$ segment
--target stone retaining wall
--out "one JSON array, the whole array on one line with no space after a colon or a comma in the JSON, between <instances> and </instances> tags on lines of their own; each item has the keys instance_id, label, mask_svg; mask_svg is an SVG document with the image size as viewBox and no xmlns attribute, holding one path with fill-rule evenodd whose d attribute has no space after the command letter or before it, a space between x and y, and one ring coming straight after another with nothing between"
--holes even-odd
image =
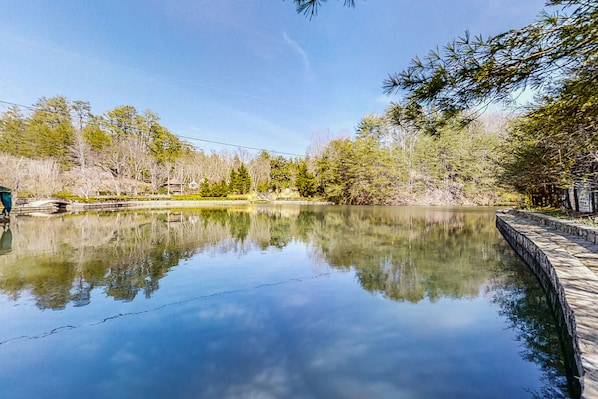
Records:
<instances>
[{"instance_id":1,"label":"stone retaining wall","mask_svg":"<svg viewBox=\"0 0 598 399\"><path fill-rule=\"evenodd\" d=\"M564 319L569 336L572 338L577 370L583 370L580 354L579 345L576 335L576 324L573 310L570 307L563 288L560 283L555 269L545 253L531 240L508 224L503 217L497 215L496 223L497 227L505 238L532 270L541 280L550 284L550 288L555 293L562 310Z\"/></svg>"},{"instance_id":2,"label":"stone retaining wall","mask_svg":"<svg viewBox=\"0 0 598 399\"><path fill-rule=\"evenodd\" d=\"M512 210L513 214L530 219L556 229L564 233L578 236L594 244L598 244L598 229L593 228L586 225L569 221L565 223L563 220L543 214L531 212L515 210Z\"/></svg>"},{"instance_id":3,"label":"stone retaining wall","mask_svg":"<svg viewBox=\"0 0 598 399\"><path fill-rule=\"evenodd\" d=\"M581 236L592 242L596 233L589 234L589 228L573 224L569 225L557 219L538 214L511 211L512 214L497 212L496 223L497 227L509 243L526 262L539 279L550 286L556 296L555 300L561 308L568 333L571 337L576 367L580 375L581 397L587 399L598 397L596 346L595 337L596 315L594 304L598 298L597 277L575 257L533 230L525 231L525 226L520 218L518 223L514 221L514 216L525 217L561 231Z\"/></svg>"}]
</instances>

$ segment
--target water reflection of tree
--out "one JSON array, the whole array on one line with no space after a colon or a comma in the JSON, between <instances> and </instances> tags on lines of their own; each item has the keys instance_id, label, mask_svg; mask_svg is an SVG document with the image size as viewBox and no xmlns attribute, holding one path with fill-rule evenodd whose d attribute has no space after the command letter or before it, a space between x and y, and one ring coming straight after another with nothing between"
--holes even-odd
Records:
<instances>
[{"instance_id":1,"label":"water reflection of tree","mask_svg":"<svg viewBox=\"0 0 598 399\"><path fill-rule=\"evenodd\" d=\"M3 255L8 253L12 251L12 233L8 224L3 224L5 225L0 225L1 234L0 239L0 255Z\"/></svg>"},{"instance_id":2,"label":"water reflection of tree","mask_svg":"<svg viewBox=\"0 0 598 399\"><path fill-rule=\"evenodd\" d=\"M249 234L250 226L250 217L248 213L244 212L237 212L239 213L234 213L229 216L230 233L233 239L243 242Z\"/></svg>"},{"instance_id":3,"label":"water reflection of tree","mask_svg":"<svg viewBox=\"0 0 598 399\"><path fill-rule=\"evenodd\" d=\"M337 208L333 210L316 208L260 208L251 212L241 209L218 208L180 214L132 212L113 214L89 214L49 220L37 219L20 219L15 251L0 260L0 290L15 298L21 291L30 290L42 308L61 308L71 301L79 307L89 303L91 290L101 288L111 297L121 300L131 300L141 293L148 297L159 288L159 282L168 270L198 252L207 251L244 253L253 249L283 248L294 240L308 243L315 258L343 271L354 268L361 287L369 291L380 292L395 300L419 301L424 298L435 300L443 296L456 297L477 295L480 284L487 280L489 271L484 260L493 257L492 247L487 244L496 232L491 221L492 214L442 212L436 211L423 214L415 207L411 213L390 209L370 208Z\"/></svg>"},{"instance_id":4,"label":"water reflection of tree","mask_svg":"<svg viewBox=\"0 0 598 399\"><path fill-rule=\"evenodd\" d=\"M17 228L18 234L15 251L0 261L0 289L10 297L17 298L22 291L28 291L35 297L37 305L41 308L61 309L72 300L77 307L90 302L90 292L97 287L103 288L108 295L121 300L132 300L141 292L148 297L159 288L159 281L169 269L178 264L181 259L191 256L196 249L195 244L185 238L188 223L170 224L164 215L139 214L120 214L116 216L88 215L49 220L31 219L21 219ZM214 240L219 240L224 234L220 234Z\"/></svg>"},{"instance_id":5,"label":"water reflection of tree","mask_svg":"<svg viewBox=\"0 0 598 399\"><path fill-rule=\"evenodd\" d=\"M500 279L496 279L492 285L494 293L493 301L500 306L500 313L509 321L510 327L516 334L517 339L521 344L520 355L526 360L537 365L543 372L543 385L540 392L533 392L534 398L556 399L565 398L580 398L580 385L574 375L577 374L574 363L571 341L558 308L553 307L546 293L538 283L536 278L527 267L522 267L521 261L510 250L506 249L503 254L501 264L503 271Z\"/></svg>"},{"instance_id":6,"label":"water reflection of tree","mask_svg":"<svg viewBox=\"0 0 598 399\"><path fill-rule=\"evenodd\" d=\"M423 214L407 214L395 211L369 213L366 207L362 212L343 214L326 214L321 230L314 237L314 247L318 249L318 255L334 267L342 269L355 268L358 279L363 288L369 291L382 293L391 299L415 302L427 298L433 301L443 297L477 296L479 288L489 277L494 263L487 261L495 256L492 244L496 236L490 213L454 212L435 211ZM414 213L423 212L415 208Z\"/></svg>"}]
</instances>

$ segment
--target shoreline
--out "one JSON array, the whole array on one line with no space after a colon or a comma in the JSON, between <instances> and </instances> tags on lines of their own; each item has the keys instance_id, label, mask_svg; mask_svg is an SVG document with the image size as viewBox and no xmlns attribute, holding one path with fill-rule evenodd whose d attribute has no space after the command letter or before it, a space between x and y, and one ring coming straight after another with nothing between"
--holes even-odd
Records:
<instances>
[{"instance_id":1,"label":"shoreline","mask_svg":"<svg viewBox=\"0 0 598 399\"><path fill-rule=\"evenodd\" d=\"M40 214L49 215L57 213L95 211L98 210L111 211L131 209L169 209L213 207L237 205L247 206L252 205L315 205L322 206L335 204L322 201L294 200L281 200L263 201L241 200L161 200L105 202L79 203L72 203L61 200L48 199L50 200L41 200L14 206L10 215L38 215Z\"/></svg>"}]
</instances>

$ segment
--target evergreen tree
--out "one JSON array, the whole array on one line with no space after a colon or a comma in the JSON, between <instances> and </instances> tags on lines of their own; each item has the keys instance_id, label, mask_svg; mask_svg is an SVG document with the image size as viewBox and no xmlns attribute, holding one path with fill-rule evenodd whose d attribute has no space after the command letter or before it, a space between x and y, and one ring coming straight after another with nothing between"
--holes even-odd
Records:
<instances>
[{"instance_id":1,"label":"evergreen tree","mask_svg":"<svg viewBox=\"0 0 598 399\"><path fill-rule=\"evenodd\" d=\"M316 173L318 184L318 193L327 200L339 204L345 204L350 203L349 194L350 183L353 179L354 172L351 166L354 164L354 149L351 140L347 139L339 139L329 142L320 157L316 161Z\"/></svg>"},{"instance_id":2,"label":"evergreen tree","mask_svg":"<svg viewBox=\"0 0 598 399\"><path fill-rule=\"evenodd\" d=\"M226 197L229 193L229 186L224 179L220 181L222 182L212 185L211 190L211 196L214 197Z\"/></svg>"},{"instance_id":3,"label":"evergreen tree","mask_svg":"<svg viewBox=\"0 0 598 399\"><path fill-rule=\"evenodd\" d=\"M29 121L24 117L19 108L15 106L11 106L4 112L0 118L0 151L3 153L14 156L31 156L31 151L26 149L30 144L27 139Z\"/></svg>"},{"instance_id":4,"label":"evergreen tree","mask_svg":"<svg viewBox=\"0 0 598 399\"><path fill-rule=\"evenodd\" d=\"M296 4L296 9L298 13L302 13L306 16L308 16L311 18L317 15L318 9L322 2L327 0L294 0L295 6ZM352 7L355 5L355 0L344 0L344 5Z\"/></svg>"},{"instance_id":5,"label":"evergreen tree","mask_svg":"<svg viewBox=\"0 0 598 399\"><path fill-rule=\"evenodd\" d=\"M548 14L544 12L535 21L521 28L508 31L485 39L481 36L471 37L468 33L446 45L443 52L433 51L424 58L415 57L408 68L399 73L391 75L385 82L385 92L405 91L407 103L425 106L433 105L439 110L454 115L454 111L466 110L481 103L507 99L514 91L529 87L550 89L549 83L595 69L598 52L598 3L593 0L547 0L547 6L561 6L561 13Z\"/></svg>"},{"instance_id":6,"label":"evergreen tree","mask_svg":"<svg viewBox=\"0 0 598 399\"><path fill-rule=\"evenodd\" d=\"M386 120L385 116L376 114L368 114L362 118L356 129L356 134L358 138L372 137L378 141L382 141L387 132Z\"/></svg>"},{"instance_id":7,"label":"evergreen tree","mask_svg":"<svg viewBox=\"0 0 598 399\"><path fill-rule=\"evenodd\" d=\"M240 194L246 194L250 192L251 186L251 178L246 167L242 162L238 169L237 174L238 183L237 184L237 189Z\"/></svg>"},{"instance_id":8,"label":"evergreen tree","mask_svg":"<svg viewBox=\"0 0 598 399\"><path fill-rule=\"evenodd\" d=\"M236 170L233 167L230 172L229 179L229 191L232 193L240 194L239 183L239 175Z\"/></svg>"},{"instance_id":9,"label":"evergreen tree","mask_svg":"<svg viewBox=\"0 0 598 399\"><path fill-rule=\"evenodd\" d=\"M39 159L51 157L55 159L64 167L68 167L70 162L68 148L74 143L74 129L70 114L72 109L71 105L63 95L51 98L42 98L36 103L35 108L28 125L28 132L27 136L29 141L30 157Z\"/></svg>"},{"instance_id":10,"label":"evergreen tree","mask_svg":"<svg viewBox=\"0 0 598 399\"><path fill-rule=\"evenodd\" d=\"M200 184L200 195L203 197L211 197L212 195L212 189L210 184L207 178L205 178Z\"/></svg>"},{"instance_id":11,"label":"evergreen tree","mask_svg":"<svg viewBox=\"0 0 598 399\"><path fill-rule=\"evenodd\" d=\"M313 174L308 171L307 165L305 161L300 161L297 166L297 170L295 180L295 185L299 193L303 197L313 197L316 193L316 180Z\"/></svg>"},{"instance_id":12,"label":"evergreen tree","mask_svg":"<svg viewBox=\"0 0 598 399\"><path fill-rule=\"evenodd\" d=\"M351 159L351 173L348 181L349 185L348 195L350 204L384 205L392 203L396 190L396 183L400 180L393 176L394 166L390 157L390 150L382 146L379 140L376 136L368 136L364 137L358 137L353 144L353 159Z\"/></svg>"},{"instance_id":13,"label":"evergreen tree","mask_svg":"<svg viewBox=\"0 0 598 399\"><path fill-rule=\"evenodd\" d=\"M157 162L162 165L173 162L182 155L185 150L185 145L180 139L166 128L158 123L157 120L150 124L149 132L148 145L152 158Z\"/></svg>"},{"instance_id":14,"label":"evergreen tree","mask_svg":"<svg viewBox=\"0 0 598 399\"><path fill-rule=\"evenodd\" d=\"M271 159L270 166L270 188L275 191L278 192L282 191L283 189L290 188L293 178L292 171L292 162L281 156L278 156Z\"/></svg>"}]
</instances>

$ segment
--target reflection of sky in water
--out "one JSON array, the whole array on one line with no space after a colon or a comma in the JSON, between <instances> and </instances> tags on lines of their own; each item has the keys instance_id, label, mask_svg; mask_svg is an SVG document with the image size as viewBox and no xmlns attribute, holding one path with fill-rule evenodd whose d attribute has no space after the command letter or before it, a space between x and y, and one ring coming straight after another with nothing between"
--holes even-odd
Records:
<instances>
[{"instance_id":1,"label":"reflection of sky in water","mask_svg":"<svg viewBox=\"0 0 598 399\"><path fill-rule=\"evenodd\" d=\"M521 346L489 294L458 299L442 298L434 301L396 302L362 289L353 272L342 272L313 259L306 244L293 242L281 249L252 250L243 254L204 252L183 261L160 280L160 287L149 300L140 295L128 303L103 296L101 287L93 290L91 306L39 311L26 293L17 301L0 298L0 386L5 397L22 398L55 397L122 398L411 398L529 398L542 387L542 374L537 365L524 361L520 355Z\"/></svg>"},{"instance_id":2,"label":"reflection of sky in water","mask_svg":"<svg viewBox=\"0 0 598 399\"><path fill-rule=\"evenodd\" d=\"M537 373L533 365L522 362L495 309L483 299L461 301L446 299L433 304L424 302L417 305L392 302L358 289L353 274L336 272L315 278L305 272L305 259L284 257L284 253L260 256L263 261L287 259L286 269L281 271L266 267L256 274L254 266L246 264L231 268L225 265L203 264L204 256L197 257L161 281L167 287L172 277L174 290L163 288L156 299L166 305L176 299L184 302L151 311L125 316L97 324L90 320L77 329L63 331L42 339L13 341L0 347L4 360L2 386L15 389L10 396L51 393L55 398L74 395L72 382L93 389L86 397L203 397L207 398L360 397L428 398L433 397L527 397L521 386L535 388L533 382ZM15 366L31 377L26 385L10 379ZM225 275L234 272L232 285L218 287ZM258 257L247 262L260 262ZM497 380L497 372L505 375ZM52 359L48 365L42 359Z\"/></svg>"}]
</instances>

